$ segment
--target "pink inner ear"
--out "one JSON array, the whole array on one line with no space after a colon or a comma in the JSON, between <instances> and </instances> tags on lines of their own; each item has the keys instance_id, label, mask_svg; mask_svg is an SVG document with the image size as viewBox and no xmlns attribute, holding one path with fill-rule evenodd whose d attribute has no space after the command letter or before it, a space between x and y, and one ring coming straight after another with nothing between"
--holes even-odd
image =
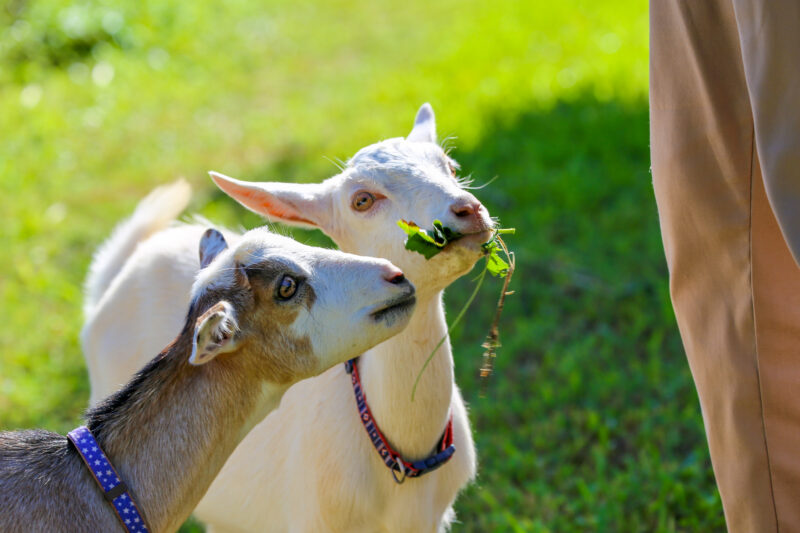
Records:
<instances>
[{"instance_id":1,"label":"pink inner ear","mask_svg":"<svg viewBox=\"0 0 800 533\"><path fill-rule=\"evenodd\" d=\"M281 203L275 202L263 201L261 204L262 211L276 218L283 220L293 221L316 226L314 222L296 215L293 211L286 209Z\"/></svg>"},{"instance_id":2,"label":"pink inner ear","mask_svg":"<svg viewBox=\"0 0 800 533\"><path fill-rule=\"evenodd\" d=\"M272 197L266 192L248 187L244 187L226 180L222 180L214 179L218 186L239 202L260 214L270 216L277 219L307 224L313 226L318 226L314 222L298 215L296 211L289 205Z\"/></svg>"}]
</instances>

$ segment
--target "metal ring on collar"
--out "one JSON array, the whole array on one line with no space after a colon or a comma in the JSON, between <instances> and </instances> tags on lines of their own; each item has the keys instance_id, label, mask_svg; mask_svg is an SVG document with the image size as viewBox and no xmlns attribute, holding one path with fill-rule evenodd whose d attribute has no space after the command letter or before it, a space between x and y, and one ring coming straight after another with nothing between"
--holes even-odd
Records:
<instances>
[{"instance_id":1,"label":"metal ring on collar","mask_svg":"<svg viewBox=\"0 0 800 533\"><path fill-rule=\"evenodd\" d=\"M406 477L406 469L404 463L400 457L395 457L395 463L399 466L402 477L398 478L396 471L393 467L390 471L394 479L397 484L401 484L405 481Z\"/></svg>"}]
</instances>

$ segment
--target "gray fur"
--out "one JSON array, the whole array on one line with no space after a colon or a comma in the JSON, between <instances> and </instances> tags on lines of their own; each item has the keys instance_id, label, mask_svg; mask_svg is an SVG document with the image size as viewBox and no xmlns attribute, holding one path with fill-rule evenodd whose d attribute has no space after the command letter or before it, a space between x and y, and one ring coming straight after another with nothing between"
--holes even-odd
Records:
<instances>
[{"instance_id":1,"label":"gray fur","mask_svg":"<svg viewBox=\"0 0 800 533\"><path fill-rule=\"evenodd\" d=\"M88 533L124 531L121 525L76 451L64 436L41 430L30 430L17 432L0 432L0 511L0 531L5 533L84 532Z\"/></svg>"},{"instance_id":2,"label":"gray fur","mask_svg":"<svg viewBox=\"0 0 800 533\"><path fill-rule=\"evenodd\" d=\"M127 385L87 412L85 422L129 489L151 531L172 531L176 515L188 515L187 500L200 500L193 482L206 483L204 476L191 466L193 454L185 448L204 450L204 438L192 439L192 428L195 435L203 432L191 409L174 402L174 393L181 391L188 395L198 389L207 396L202 373L186 373L192 326L198 314L194 306L189 312L184 329L172 344L135 375ZM17 432L0 432L0 532L125 532L114 511L72 444L64 436L43 430L26 430ZM200 409L201 416L215 414L207 407L216 400L208 397ZM177 471L164 478L169 466L175 466ZM171 429L182 433L182 439L171 433ZM189 496L178 499L178 495L189 492Z\"/></svg>"},{"instance_id":3,"label":"gray fur","mask_svg":"<svg viewBox=\"0 0 800 533\"><path fill-rule=\"evenodd\" d=\"M188 362L198 317L215 303L218 295L210 293L192 302L182 331L174 341L135 375L122 389L108 397L86 413L86 424L128 488L151 532L158 533L175 531L195 507L241 438L249 416L264 402L273 410L287 386L275 386L268 401L260 398L264 376L257 354L243 350L214 364L195 367ZM0 432L0 533L77 532L110 532L125 531L114 511L77 452L64 436L45 431ZM253 308L249 290L239 285L225 290L226 300L243 309Z\"/></svg>"}]
</instances>

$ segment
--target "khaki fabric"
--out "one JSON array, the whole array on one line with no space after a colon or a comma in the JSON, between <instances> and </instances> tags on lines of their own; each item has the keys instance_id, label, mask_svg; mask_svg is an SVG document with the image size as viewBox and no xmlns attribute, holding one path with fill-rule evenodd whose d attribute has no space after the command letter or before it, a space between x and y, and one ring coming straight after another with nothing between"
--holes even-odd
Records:
<instances>
[{"instance_id":1,"label":"khaki fabric","mask_svg":"<svg viewBox=\"0 0 800 533\"><path fill-rule=\"evenodd\" d=\"M787 242L794 242L795 257L800 257L800 111L800 47L799 2L785 8L786 19L778 12L784 2L771 3L769 17L756 7L767 3L753 1L742 8L728 0L650 1L651 38L650 71L651 150L653 179L670 279L672 301L700 401L714 469L730 532L800 532L800 271ZM786 41L762 36L780 23L797 33ZM775 109L775 103L793 101L793 109Z\"/></svg>"},{"instance_id":2,"label":"khaki fabric","mask_svg":"<svg viewBox=\"0 0 800 533\"><path fill-rule=\"evenodd\" d=\"M736 0L734 4L744 67L755 125L755 137L768 197L789 247L793 252L795 260L800 264L800 3L796 0Z\"/></svg>"}]
</instances>

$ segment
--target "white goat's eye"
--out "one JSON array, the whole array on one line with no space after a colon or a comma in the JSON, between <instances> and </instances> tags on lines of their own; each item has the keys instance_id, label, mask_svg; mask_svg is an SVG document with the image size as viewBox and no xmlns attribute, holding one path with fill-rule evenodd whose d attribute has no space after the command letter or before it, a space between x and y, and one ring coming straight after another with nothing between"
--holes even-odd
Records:
<instances>
[{"instance_id":1,"label":"white goat's eye","mask_svg":"<svg viewBox=\"0 0 800 533\"><path fill-rule=\"evenodd\" d=\"M289 275L284 275L279 284L277 290L277 298L280 300L287 300L294 296L297 290L298 284L297 280L293 277Z\"/></svg>"},{"instance_id":2,"label":"white goat's eye","mask_svg":"<svg viewBox=\"0 0 800 533\"><path fill-rule=\"evenodd\" d=\"M369 192L365 191L360 191L354 195L352 202L352 207L357 211L366 211L372 207L376 199L375 195Z\"/></svg>"}]
</instances>

